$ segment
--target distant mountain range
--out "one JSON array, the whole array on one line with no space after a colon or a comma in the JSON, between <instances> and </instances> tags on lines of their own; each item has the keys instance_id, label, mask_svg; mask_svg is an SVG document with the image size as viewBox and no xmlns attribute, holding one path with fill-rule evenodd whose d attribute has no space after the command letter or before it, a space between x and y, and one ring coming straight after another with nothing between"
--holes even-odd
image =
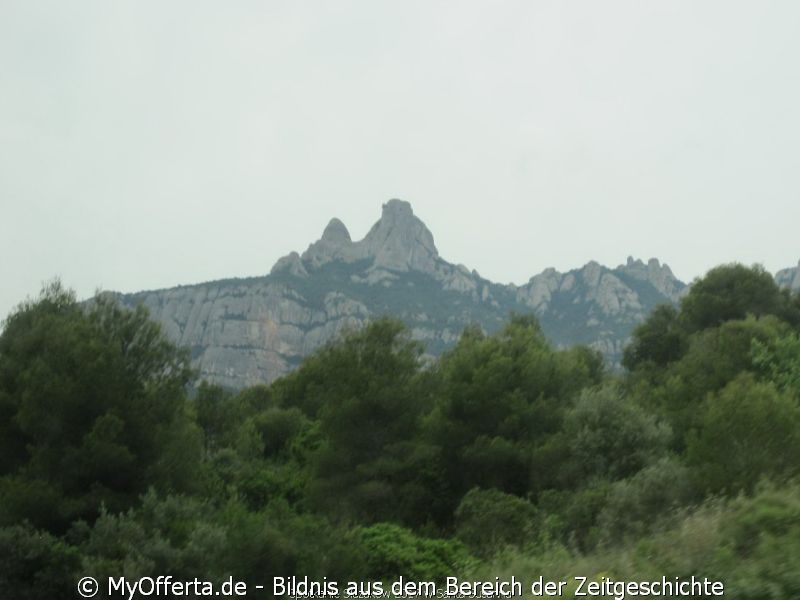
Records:
<instances>
[{"instance_id":1,"label":"distant mountain range","mask_svg":"<svg viewBox=\"0 0 800 600\"><path fill-rule=\"evenodd\" d=\"M235 388L273 381L298 366L304 357L337 336L344 329L359 326L371 318L387 314L399 317L407 324L413 337L424 343L427 353L435 356L454 345L465 326L476 323L489 333L503 326L511 312L535 313L547 337L558 347L584 343L601 351L611 365L617 364L632 330L658 303L677 302L688 286L674 277L669 267L652 258L647 263L629 258L625 264L612 269L593 262L564 274L549 268L520 286L494 283L461 265L453 265L440 257L429 229L414 215L409 202L394 199L384 204L381 217L362 240L353 242L345 225L334 217L321 235L301 256L295 251L277 261L269 275L244 279L231 279L117 296L126 306L144 303L174 341L191 349L194 362L202 378ZM800 288L800 264L775 275L779 284L796 289Z\"/></svg>"}]
</instances>

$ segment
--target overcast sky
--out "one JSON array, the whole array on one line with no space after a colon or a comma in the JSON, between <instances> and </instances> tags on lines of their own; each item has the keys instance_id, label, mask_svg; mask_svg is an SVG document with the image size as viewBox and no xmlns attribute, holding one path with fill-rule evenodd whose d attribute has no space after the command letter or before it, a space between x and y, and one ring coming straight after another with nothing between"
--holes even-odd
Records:
<instances>
[{"instance_id":1,"label":"overcast sky","mask_svg":"<svg viewBox=\"0 0 800 600\"><path fill-rule=\"evenodd\" d=\"M679 278L688 281L723 261L759 262L772 271L797 264L800 254L800 2L738 1L407 1L78 1L1 0L0 19L0 317L55 275L85 298L97 288L130 291L266 273L280 256L316 241L331 216L342 218L355 240L363 237L388 198L405 198L431 230L443 259L464 264L494 281L522 283L549 266L568 271L594 259L613 268L630 256L665 260Z\"/></svg>"}]
</instances>

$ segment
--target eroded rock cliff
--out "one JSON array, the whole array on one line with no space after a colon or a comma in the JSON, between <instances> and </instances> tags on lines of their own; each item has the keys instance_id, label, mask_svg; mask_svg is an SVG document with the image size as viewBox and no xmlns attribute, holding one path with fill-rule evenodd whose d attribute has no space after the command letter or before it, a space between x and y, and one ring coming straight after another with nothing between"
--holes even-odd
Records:
<instances>
[{"instance_id":1,"label":"eroded rock cliff","mask_svg":"<svg viewBox=\"0 0 800 600\"><path fill-rule=\"evenodd\" d=\"M276 262L269 275L247 279L225 280L120 296L124 304L144 303L175 341L190 348L201 377L236 388L274 380L299 364L303 357L334 338L346 328L357 327L372 317L389 314L402 318L432 356L454 345L464 327L475 322L489 332L501 327L511 312L534 312L552 343L562 346L583 342L600 350L612 364L616 362L631 331L657 303L676 302L686 286L675 278L668 266L652 259L646 263L632 259L612 270L595 262L562 274L550 268L521 286L495 284L461 265L454 265L440 258L431 232L414 213L409 203L393 199L384 204L381 217L362 240L353 241L344 223L332 218L319 239L301 254L293 251Z\"/></svg>"}]
</instances>

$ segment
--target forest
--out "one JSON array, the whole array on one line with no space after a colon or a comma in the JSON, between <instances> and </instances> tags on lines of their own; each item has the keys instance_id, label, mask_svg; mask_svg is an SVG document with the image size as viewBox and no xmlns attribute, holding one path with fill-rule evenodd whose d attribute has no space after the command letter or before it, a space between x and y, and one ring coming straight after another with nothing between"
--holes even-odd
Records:
<instances>
[{"instance_id":1,"label":"forest","mask_svg":"<svg viewBox=\"0 0 800 600\"><path fill-rule=\"evenodd\" d=\"M607 369L598 353L586 347L553 348L532 315L512 315L497 335L467 327L456 347L435 361L422 360L422 348L399 321L386 316L347 334L308 357L294 372L272 384L234 391L196 380L188 351L172 344L143 307L126 311L102 293L86 304L58 282L49 283L37 298L23 302L6 318L0 340L0 599L76 599L76 584L83 576L141 578L168 575L180 580L237 581L246 583L249 597L274 597L273 579L365 583L364 597L402 577L410 581L545 579L570 581L562 597L575 598L574 577L636 581L704 577L724 582L725 598L755 600L800 599L800 296L779 288L763 268L731 264L717 267L695 282L678 306L661 305L635 331L619 370ZM102 585L97 598L114 597Z\"/></svg>"}]
</instances>

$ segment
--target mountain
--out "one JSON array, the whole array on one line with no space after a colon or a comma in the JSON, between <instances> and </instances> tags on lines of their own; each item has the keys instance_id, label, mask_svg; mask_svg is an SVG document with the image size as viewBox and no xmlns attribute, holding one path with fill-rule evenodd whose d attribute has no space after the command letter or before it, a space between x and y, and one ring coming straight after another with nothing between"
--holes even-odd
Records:
<instances>
[{"instance_id":1,"label":"mountain","mask_svg":"<svg viewBox=\"0 0 800 600\"><path fill-rule=\"evenodd\" d=\"M789 289L796 292L800 290L800 260L796 267L788 268L778 271L775 276L775 280L778 285Z\"/></svg>"},{"instance_id":2,"label":"mountain","mask_svg":"<svg viewBox=\"0 0 800 600\"><path fill-rule=\"evenodd\" d=\"M520 286L493 283L461 265L453 265L440 257L432 234L406 201L392 200L384 204L381 217L361 241L353 241L343 222L333 218L320 236L302 255L294 252L278 260L268 275L244 279L231 279L117 296L125 305L145 304L175 342L189 347L202 378L235 388L271 381L295 368L303 358L348 328L357 327L370 318L386 314L400 317L432 356L453 346L465 326L476 323L490 333L504 325L511 311L536 314L546 335L559 347L583 342L600 350L612 365L617 363L629 334L657 303L676 302L686 289L666 265L653 258L646 263L628 257L627 263L611 269L594 262L563 274L549 268Z\"/></svg>"}]
</instances>

